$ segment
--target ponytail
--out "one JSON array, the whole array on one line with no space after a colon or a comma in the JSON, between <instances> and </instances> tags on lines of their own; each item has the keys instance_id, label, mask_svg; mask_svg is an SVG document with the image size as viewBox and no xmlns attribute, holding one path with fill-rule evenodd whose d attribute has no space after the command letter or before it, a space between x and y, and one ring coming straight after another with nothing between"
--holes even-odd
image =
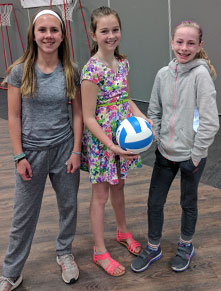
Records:
<instances>
[{"instance_id":1,"label":"ponytail","mask_svg":"<svg viewBox=\"0 0 221 291\"><path fill-rule=\"evenodd\" d=\"M91 52L91 56L95 55L98 50L98 46L97 42L93 41L92 44Z\"/></svg>"},{"instance_id":2,"label":"ponytail","mask_svg":"<svg viewBox=\"0 0 221 291\"><path fill-rule=\"evenodd\" d=\"M200 52L196 54L196 57L194 58L201 58L206 60L210 69L210 73L213 80L215 80L216 76L216 71L213 65L212 65L210 60L208 56L204 50L205 49L201 48Z\"/></svg>"}]
</instances>

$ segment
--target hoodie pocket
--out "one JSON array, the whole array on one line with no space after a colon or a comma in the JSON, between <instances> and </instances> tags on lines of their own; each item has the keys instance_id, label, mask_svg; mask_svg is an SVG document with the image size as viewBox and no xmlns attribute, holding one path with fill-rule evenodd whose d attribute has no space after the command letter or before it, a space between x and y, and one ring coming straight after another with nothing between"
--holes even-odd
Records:
<instances>
[{"instance_id":1,"label":"hoodie pocket","mask_svg":"<svg viewBox=\"0 0 221 291\"><path fill-rule=\"evenodd\" d=\"M189 133L187 138L187 134L183 132L185 131L182 129L180 129L180 139L183 144L186 148L187 149L192 149L193 147L194 141L194 137L195 135L192 131L190 134ZM191 133L192 137L190 135Z\"/></svg>"}]
</instances>

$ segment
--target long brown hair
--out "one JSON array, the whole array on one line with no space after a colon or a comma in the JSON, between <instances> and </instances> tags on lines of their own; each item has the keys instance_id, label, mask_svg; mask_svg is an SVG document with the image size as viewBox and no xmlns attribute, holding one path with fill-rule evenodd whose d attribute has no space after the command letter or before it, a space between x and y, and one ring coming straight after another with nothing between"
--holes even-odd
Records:
<instances>
[{"instance_id":1,"label":"long brown hair","mask_svg":"<svg viewBox=\"0 0 221 291\"><path fill-rule=\"evenodd\" d=\"M35 23L33 23L35 16L40 12L38 11L33 17L28 29L27 36L27 48L23 56L17 60L10 66L6 72L5 77L2 83L4 86L6 82L6 78L11 71L14 66L21 63L24 63L24 69L21 84L21 91L22 95L28 97L31 95L36 95L36 83L35 64L37 60L37 45L34 39L34 33ZM69 98L74 99L75 93L75 87L73 82L75 73L74 65L70 59L70 55L68 42L66 32L65 24L61 17L56 11L53 12L57 13L61 21L61 27L63 38L63 40L60 45L58 49L58 56L62 64L64 71L66 83L66 93Z\"/></svg>"},{"instance_id":2,"label":"long brown hair","mask_svg":"<svg viewBox=\"0 0 221 291\"><path fill-rule=\"evenodd\" d=\"M103 6L94 10L91 15L91 21L90 28L91 32L96 33L97 26L97 22L99 18L106 16L113 15L117 18L119 25L121 31L121 23L120 18L117 12L114 10L108 7ZM126 56L120 53L119 50L119 46L117 46L114 52L114 54L117 58L121 59L125 59L126 57ZM93 56L98 50L98 46L97 42L93 41L92 43L91 56Z\"/></svg>"},{"instance_id":3,"label":"long brown hair","mask_svg":"<svg viewBox=\"0 0 221 291\"><path fill-rule=\"evenodd\" d=\"M172 39L174 39L174 36L177 30L182 27L191 27L196 29L198 33L199 39L199 43L203 42L202 41L203 36L203 32L199 24L193 21L183 21L177 25L174 30L172 35ZM207 54L204 50L205 49L201 48L200 52L196 54L195 58L201 58L206 60L210 69L211 76L214 80L216 77L216 72L214 66L212 65L210 60Z\"/></svg>"}]
</instances>

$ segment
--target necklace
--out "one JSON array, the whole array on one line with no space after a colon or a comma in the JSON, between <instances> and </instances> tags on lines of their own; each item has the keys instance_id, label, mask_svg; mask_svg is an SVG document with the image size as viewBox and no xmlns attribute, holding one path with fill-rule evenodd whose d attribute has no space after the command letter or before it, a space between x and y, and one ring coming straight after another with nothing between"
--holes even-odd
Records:
<instances>
[{"instance_id":1,"label":"necklace","mask_svg":"<svg viewBox=\"0 0 221 291\"><path fill-rule=\"evenodd\" d=\"M96 55L96 56L98 60L99 61L103 63L103 64L111 69L116 73L118 68L118 63L115 57L114 56L110 64L109 62L108 62L103 59L99 54L98 52Z\"/></svg>"}]
</instances>

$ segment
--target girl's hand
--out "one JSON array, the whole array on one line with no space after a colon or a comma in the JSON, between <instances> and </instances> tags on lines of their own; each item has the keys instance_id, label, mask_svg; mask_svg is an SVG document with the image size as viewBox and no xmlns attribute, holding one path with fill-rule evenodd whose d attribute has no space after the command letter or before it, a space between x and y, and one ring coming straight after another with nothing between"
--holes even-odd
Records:
<instances>
[{"instance_id":1,"label":"girl's hand","mask_svg":"<svg viewBox=\"0 0 221 291\"><path fill-rule=\"evenodd\" d=\"M18 173L24 181L30 181L32 178L32 170L30 165L28 161L26 160L28 159L23 159L17 163L17 171Z\"/></svg>"},{"instance_id":2,"label":"girl's hand","mask_svg":"<svg viewBox=\"0 0 221 291\"><path fill-rule=\"evenodd\" d=\"M72 174L80 167L81 161L81 156L76 154L71 154L71 155L67 163L67 173L72 173Z\"/></svg>"},{"instance_id":3,"label":"girl's hand","mask_svg":"<svg viewBox=\"0 0 221 291\"><path fill-rule=\"evenodd\" d=\"M199 162L192 160L193 163L195 167L197 167L199 163Z\"/></svg>"},{"instance_id":4,"label":"girl's hand","mask_svg":"<svg viewBox=\"0 0 221 291\"><path fill-rule=\"evenodd\" d=\"M153 134L153 136L155 136L155 132L153 126L153 121L150 119L146 117L143 118L149 123L152 128Z\"/></svg>"},{"instance_id":5,"label":"girl's hand","mask_svg":"<svg viewBox=\"0 0 221 291\"><path fill-rule=\"evenodd\" d=\"M145 116L146 117L141 116L151 125L149 126L153 127L153 121Z\"/></svg>"},{"instance_id":6,"label":"girl's hand","mask_svg":"<svg viewBox=\"0 0 221 291\"><path fill-rule=\"evenodd\" d=\"M119 155L124 158L132 160L133 159L138 157L138 154L134 154L130 151L128 150L124 150L118 145L113 144L108 148L111 150L116 154Z\"/></svg>"},{"instance_id":7,"label":"girl's hand","mask_svg":"<svg viewBox=\"0 0 221 291\"><path fill-rule=\"evenodd\" d=\"M149 123L151 127L153 132L153 136L155 136L155 132L153 126L153 121L145 116L143 113L142 115L136 114L138 115L133 115L139 117L140 117L144 119Z\"/></svg>"}]
</instances>

